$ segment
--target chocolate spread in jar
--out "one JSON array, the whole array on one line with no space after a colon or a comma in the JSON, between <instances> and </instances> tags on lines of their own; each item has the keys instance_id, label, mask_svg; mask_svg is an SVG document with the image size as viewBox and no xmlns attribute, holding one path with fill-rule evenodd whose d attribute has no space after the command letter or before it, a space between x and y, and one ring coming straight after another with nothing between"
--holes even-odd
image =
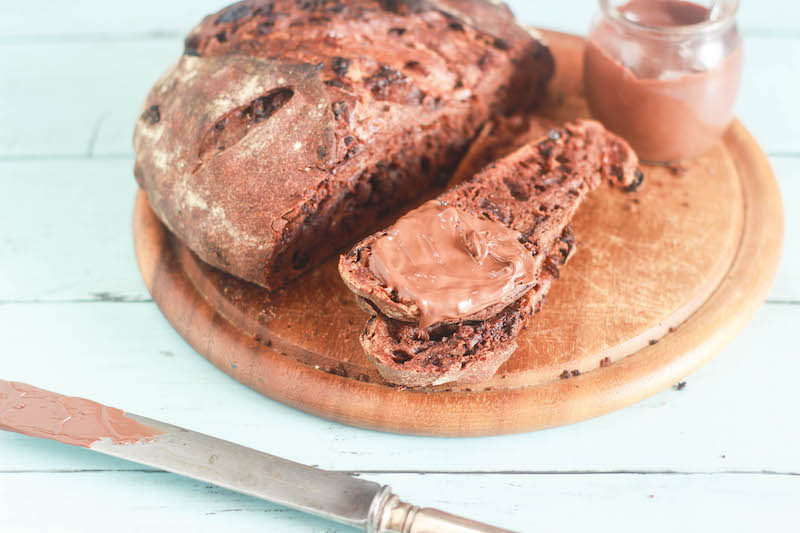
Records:
<instances>
[{"instance_id":1,"label":"chocolate spread in jar","mask_svg":"<svg viewBox=\"0 0 800 533\"><path fill-rule=\"evenodd\" d=\"M723 35L700 37L688 33L680 38L658 38L648 31L698 24L709 20L709 8L681 0L632 0L616 9L621 16L634 24L629 27L623 22L606 19L599 22L591 33L585 53L584 73L586 96L593 114L608 128L626 138L642 159L654 162L666 162L701 154L713 145L730 123L741 76L742 48L735 27ZM648 27L639 30L635 24Z\"/></svg>"},{"instance_id":2,"label":"chocolate spread in jar","mask_svg":"<svg viewBox=\"0 0 800 533\"><path fill-rule=\"evenodd\" d=\"M391 290L395 290L401 299L416 303L420 310L420 329L425 328L445 319L461 319L500 302L511 293L535 282L533 256L519 241L520 234L494 221L481 219L455 208L433 200L410 212L401 218L373 243L369 260L369 269Z\"/></svg>"},{"instance_id":3,"label":"chocolate spread in jar","mask_svg":"<svg viewBox=\"0 0 800 533\"><path fill-rule=\"evenodd\" d=\"M81 398L65 396L22 383L0 380L0 430L12 431L30 436L55 440L64 443L78 446L89 447L100 439L108 438L115 444L127 444L145 440L149 441L163 432L147 426L127 416L123 411Z\"/></svg>"}]
</instances>

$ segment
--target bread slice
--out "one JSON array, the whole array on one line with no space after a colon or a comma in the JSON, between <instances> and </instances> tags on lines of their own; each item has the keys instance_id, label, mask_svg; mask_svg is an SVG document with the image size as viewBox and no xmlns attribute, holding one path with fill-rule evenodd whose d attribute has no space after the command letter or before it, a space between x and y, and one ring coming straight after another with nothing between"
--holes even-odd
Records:
<instances>
[{"instance_id":1,"label":"bread slice","mask_svg":"<svg viewBox=\"0 0 800 533\"><path fill-rule=\"evenodd\" d=\"M509 112L530 109L540 100L555 68L548 48L519 25L504 4L487 0L366 0L298 2L294 0L246 0L205 18L187 37L184 56L156 83L146 100L134 135L136 179L146 192L153 211L177 237L207 263L272 290L364 235L377 219L437 185L444 185L484 122Z\"/></svg>"},{"instance_id":2,"label":"bread slice","mask_svg":"<svg viewBox=\"0 0 800 533\"><path fill-rule=\"evenodd\" d=\"M366 354L385 380L396 385L408 387L422 387L442 385L464 385L486 381L494 375L498 369L517 349L517 337L531 316L541 308L553 280L558 278L560 266L566 263L575 250L572 227L568 226L557 243L556 248L548 257L538 283L524 295L495 316L485 321L467 321L451 325L441 325L428 331L426 336L421 336L417 325L390 319L378 313L368 321L360 340Z\"/></svg>"},{"instance_id":3,"label":"bread slice","mask_svg":"<svg viewBox=\"0 0 800 533\"><path fill-rule=\"evenodd\" d=\"M589 193L605 181L628 190L635 190L643 179L636 155L622 139L608 132L597 122L584 120L551 130L544 138L526 145L504 158L491 164L474 177L439 196L438 200L478 217L496 221L520 233L519 239L534 257L534 270L537 274L562 233L571 221L576 210ZM389 318L405 322L419 323L420 309L416 302L403 300L392 287L387 287L369 268L371 248L374 242L387 233L383 231L369 236L340 258L339 271L346 285L359 297L370 301L377 311ZM493 317L530 290L532 284L518 284L500 301L470 315L439 322L449 324L465 321L482 321Z\"/></svg>"}]
</instances>

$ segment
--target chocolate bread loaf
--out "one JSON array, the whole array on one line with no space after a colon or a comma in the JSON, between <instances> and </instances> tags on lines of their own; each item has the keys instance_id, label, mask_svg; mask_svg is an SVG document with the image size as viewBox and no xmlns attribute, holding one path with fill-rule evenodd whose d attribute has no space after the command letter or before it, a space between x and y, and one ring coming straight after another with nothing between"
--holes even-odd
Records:
<instances>
[{"instance_id":1,"label":"chocolate bread loaf","mask_svg":"<svg viewBox=\"0 0 800 533\"><path fill-rule=\"evenodd\" d=\"M501 300L470 315L452 317L441 321L447 323L485 320L495 315L531 288L549 253L587 195L605 180L617 186L630 190L637 188L643 178L636 156L624 140L606 131L598 122L583 120L552 130L542 139L526 145L506 157L491 164L474 177L439 196L436 200L476 217L496 222L519 233L519 240L533 257L532 271L534 276L516 284ZM395 287L387 286L370 266L372 246L388 232L382 231L367 237L339 259L339 271L346 285L358 296L370 301L380 313L392 319L409 322L419 322L421 313L419 302L402 299Z\"/></svg>"},{"instance_id":2,"label":"chocolate bread loaf","mask_svg":"<svg viewBox=\"0 0 800 533\"><path fill-rule=\"evenodd\" d=\"M413 199L435 183L444 184L484 123L507 112L529 109L540 99L555 69L548 48L517 24L505 4L483 0L327 0L300 2L289 0L245 0L208 17L186 37L184 56L156 83L145 103L133 137L136 151L135 175L156 214L182 242L209 264L268 288L276 288L363 234L379 216Z\"/></svg>"}]
</instances>

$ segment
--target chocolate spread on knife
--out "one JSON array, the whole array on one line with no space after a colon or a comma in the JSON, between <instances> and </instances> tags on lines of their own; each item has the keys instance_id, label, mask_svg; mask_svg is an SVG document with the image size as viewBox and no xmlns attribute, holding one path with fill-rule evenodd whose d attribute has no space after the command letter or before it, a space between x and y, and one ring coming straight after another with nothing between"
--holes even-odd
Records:
<instances>
[{"instance_id":1,"label":"chocolate spread on knife","mask_svg":"<svg viewBox=\"0 0 800 533\"><path fill-rule=\"evenodd\" d=\"M731 120L741 74L742 48L734 27L726 33L706 38L692 36L680 41L658 38L648 34L647 29L670 28L692 25L709 21L710 13L707 7L680 0L631 0L616 9L625 20L648 27L641 30L621 27L618 21L602 20L591 32L585 53L584 71L586 94L592 113L611 130L627 139L642 159L655 162L666 162L702 154L720 137Z\"/></svg>"},{"instance_id":2,"label":"chocolate spread on knife","mask_svg":"<svg viewBox=\"0 0 800 533\"><path fill-rule=\"evenodd\" d=\"M81 398L64 396L22 383L0 380L0 429L15 432L34 437L51 439L64 443L78 446L89 447L100 439L109 438L115 444L126 444L152 439L163 432L144 425L126 416L123 411Z\"/></svg>"},{"instance_id":3,"label":"chocolate spread on knife","mask_svg":"<svg viewBox=\"0 0 800 533\"><path fill-rule=\"evenodd\" d=\"M369 269L391 290L396 290L400 299L416 303L420 311L420 330L445 319L460 319L500 302L512 292L535 281L533 256L519 241L520 234L494 221L480 219L456 208L433 200L403 216L374 243L369 258Z\"/></svg>"}]
</instances>

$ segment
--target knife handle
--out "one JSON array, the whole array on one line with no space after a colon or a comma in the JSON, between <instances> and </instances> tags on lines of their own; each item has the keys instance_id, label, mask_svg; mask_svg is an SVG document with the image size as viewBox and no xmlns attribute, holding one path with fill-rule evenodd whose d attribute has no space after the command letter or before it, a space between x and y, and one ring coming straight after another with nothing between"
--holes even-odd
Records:
<instances>
[{"instance_id":1,"label":"knife handle","mask_svg":"<svg viewBox=\"0 0 800 533\"><path fill-rule=\"evenodd\" d=\"M513 532L478 522L430 508L420 508L404 502L397 496L393 494L388 486L384 486L373 502L367 527L367 533L513 533Z\"/></svg>"}]
</instances>

